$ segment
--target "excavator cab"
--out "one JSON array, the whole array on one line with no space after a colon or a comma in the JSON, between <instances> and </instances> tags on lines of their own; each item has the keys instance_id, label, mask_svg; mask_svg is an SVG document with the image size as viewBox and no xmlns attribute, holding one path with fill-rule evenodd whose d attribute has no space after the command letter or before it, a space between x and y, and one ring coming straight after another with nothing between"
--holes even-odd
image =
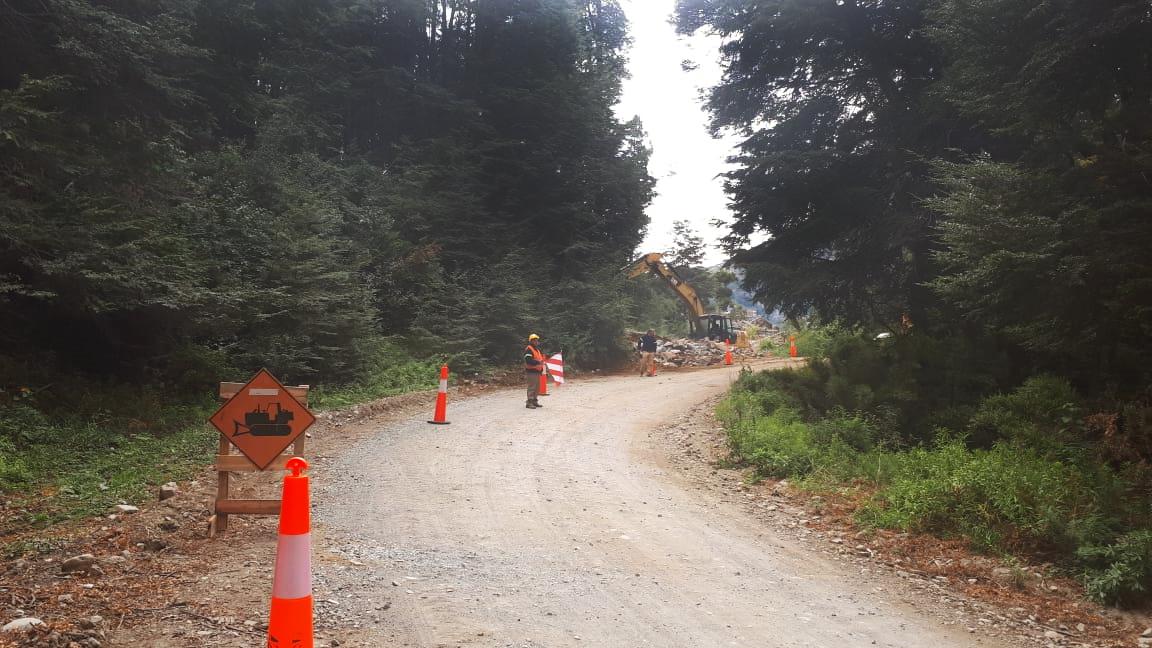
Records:
<instances>
[{"instance_id":1,"label":"excavator cab","mask_svg":"<svg viewBox=\"0 0 1152 648\"><path fill-rule=\"evenodd\" d=\"M737 337L737 333L733 327L730 318L726 316L718 314L707 314L698 318L699 326L699 333L698 337L705 338L714 341L721 341L728 340L735 342Z\"/></svg>"}]
</instances>

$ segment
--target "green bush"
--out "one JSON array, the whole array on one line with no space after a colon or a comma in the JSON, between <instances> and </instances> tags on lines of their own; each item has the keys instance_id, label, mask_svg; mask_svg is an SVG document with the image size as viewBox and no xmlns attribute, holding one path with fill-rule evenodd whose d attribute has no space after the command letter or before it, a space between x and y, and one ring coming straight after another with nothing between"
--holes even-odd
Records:
<instances>
[{"instance_id":1,"label":"green bush","mask_svg":"<svg viewBox=\"0 0 1152 648\"><path fill-rule=\"evenodd\" d=\"M727 429L734 457L754 467L758 475L796 478L812 488L834 487L864 480L879 487L869 502L856 511L860 523L966 539L981 550L1024 553L1060 562L1069 572L1082 574L1090 595L1101 601L1125 604L1147 599L1152 590L1152 512L1146 502L1152 487L1152 469L1138 457L1152 456L1152 408L1121 407L1113 430L1085 423L1083 401L1067 381L1048 375L1031 376L1010 391L998 387L1010 377L983 369L976 346L962 339L938 340L919 333L877 341L842 334L824 339L824 359L799 369L743 374L717 410Z\"/></svg>"},{"instance_id":2,"label":"green bush","mask_svg":"<svg viewBox=\"0 0 1152 648\"><path fill-rule=\"evenodd\" d=\"M310 392L310 405L318 409L332 409L407 392L434 388L438 381L440 361L433 359L415 359L397 342L380 340L375 342L373 349L364 351L366 358L363 377L351 384L333 387L319 385Z\"/></svg>"},{"instance_id":3,"label":"green bush","mask_svg":"<svg viewBox=\"0 0 1152 648\"><path fill-rule=\"evenodd\" d=\"M1092 598L1108 604L1131 605L1146 597L1152 589L1152 529L1139 529L1120 536L1114 543L1103 546L1084 546L1077 551L1077 556L1085 564L1084 577L1086 590Z\"/></svg>"},{"instance_id":4,"label":"green bush","mask_svg":"<svg viewBox=\"0 0 1152 648\"><path fill-rule=\"evenodd\" d=\"M995 441L1003 439L1021 446L1053 452L1058 452L1079 442L1078 425L1080 408L1079 397L1067 381L1053 376L1043 375L1030 378L1012 393L992 395L983 400L970 420L968 427L970 441L982 445L989 445Z\"/></svg>"},{"instance_id":5,"label":"green bush","mask_svg":"<svg viewBox=\"0 0 1152 648\"><path fill-rule=\"evenodd\" d=\"M1105 515L1108 502L1102 501L1087 475L1076 467L1047 457L1037 452L1005 444L997 444L990 449L970 449L959 439L944 439L935 449L917 448L901 454L890 483L872 502L860 511L861 519L873 525L970 538L979 547L992 550L1038 549L1045 548L1067 552L1072 550L1089 535L1099 535L1101 527L1086 522Z\"/></svg>"},{"instance_id":6,"label":"green bush","mask_svg":"<svg viewBox=\"0 0 1152 648\"><path fill-rule=\"evenodd\" d=\"M16 403L9 406L0 407L0 442L7 442L12 448L21 447L52 439L53 429L47 417L40 411L25 403Z\"/></svg>"},{"instance_id":7,"label":"green bush","mask_svg":"<svg viewBox=\"0 0 1152 648\"><path fill-rule=\"evenodd\" d=\"M759 476L784 477L806 475L818 465L819 450L815 447L809 427L801 421L797 412L786 408L780 408L770 414L744 419L729 431L729 440L734 454L755 467Z\"/></svg>"},{"instance_id":8,"label":"green bush","mask_svg":"<svg viewBox=\"0 0 1152 648\"><path fill-rule=\"evenodd\" d=\"M804 370L744 374L729 396L718 405L717 415L728 431L730 447L734 457L754 467L760 476L803 478L808 477L824 482L838 479L849 480L859 478L880 479L887 471L875 467L885 463L882 457L889 442L881 418L859 412L837 410L829 416L810 423L804 421L800 410L788 405L796 399L785 390L802 382Z\"/></svg>"}]
</instances>

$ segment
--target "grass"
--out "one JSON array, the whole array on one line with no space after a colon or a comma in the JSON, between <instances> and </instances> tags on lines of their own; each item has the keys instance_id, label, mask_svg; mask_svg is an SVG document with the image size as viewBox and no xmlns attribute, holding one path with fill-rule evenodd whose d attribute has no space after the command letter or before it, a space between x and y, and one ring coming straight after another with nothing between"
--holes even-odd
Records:
<instances>
[{"instance_id":1,"label":"grass","mask_svg":"<svg viewBox=\"0 0 1152 648\"><path fill-rule=\"evenodd\" d=\"M206 396L201 402L173 403L171 394L136 386L77 382L38 393L23 388L0 404L0 494L4 500L0 539L66 521L108 514L120 502L135 504L155 499L159 484L189 479L212 462L219 434L205 422L218 405ZM439 362L414 360L394 345L380 344L371 367L358 382L338 387L316 386L310 391L309 404L313 410L337 409L401 393L434 388L438 382ZM10 556L49 550L46 544L15 538L0 553ZM67 394L70 400L52 399L52 392ZM44 412L68 412L66 416L48 416Z\"/></svg>"},{"instance_id":2,"label":"grass","mask_svg":"<svg viewBox=\"0 0 1152 648\"><path fill-rule=\"evenodd\" d=\"M16 451L0 478L0 490L7 498L7 514L0 532L5 535L31 528L42 528L62 521L110 513L113 506L120 502L136 503L155 497L156 488L166 482L186 479L210 463L214 453L217 434L202 422L211 412L210 407L179 407L182 423L169 430L129 432L115 422L73 421L52 422L24 411L14 415L12 407L0 411L10 427L12 418L38 421L38 426L22 429L35 437L19 444L7 443Z\"/></svg>"},{"instance_id":3,"label":"grass","mask_svg":"<svg viewBox=\"0 0 1152 648\"><path fill-rule=\"evenodd\" d=\"M935 438L925 442L899 437L895 415L880 408L858 410L828 403L862 402L830 378L820 388L818 373L808 369L743 374L716 412L726 429L733 458L754 468L756 477L788 478L804 489L829 492L852 488L861 495L855 519L865 527L897 529L967 540L976 550L1003 555L1020 555L1056 563L1082 578L1088 596L1107 603L1134 604L1147 600L1152 592L1152 521L1146 499L1148 475L1133 469L1119 471L1099 457L1076 431L1074 393L1065 382L1042 376L1030 379L1013 392L988 396L973 408L964 434L938 428Z\"/></svg>"},{"instance_id":4,"label":"grass","mask_svg":"<svg viewBox=\"0 0 1152 648\"><path fill-rule=\"evenodd\" d=\"M321 384L313 387L309 396L309 406L318 411L338 409L395 395L434 388L438 385L440 362L435 359L415 359L402 341L391 339L383 339L375 342L368 354L370 360L359 379L348 384L334 386Z\"/></svg>"}]
</instances>

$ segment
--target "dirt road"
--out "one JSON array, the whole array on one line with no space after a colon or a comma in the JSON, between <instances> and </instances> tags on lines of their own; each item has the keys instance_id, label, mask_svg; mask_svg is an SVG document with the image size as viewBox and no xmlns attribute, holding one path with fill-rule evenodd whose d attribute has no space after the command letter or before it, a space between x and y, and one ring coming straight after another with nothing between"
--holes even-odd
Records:
<instances>
[{"instance_id":1,"label":"dirt road","mask_svg":"<svg viewBox=\"0 0 1152 648\"><path fill-rule=\"evenodd\" d=\"M428 426L425 416L385 427L327 462L316 472L317 614L322 636L339 637L343 646L617 647L820 646L999 646L994 640L951 629L893 601L855 572L749 518L745 511L690 487L651 440L648 434L729 385L735 370L712 369L650 378L620 377L583 380L556 389L539 411L524 410L522 392L504 391L449 405L450 426Z\"/></svg>"}]
</instances>

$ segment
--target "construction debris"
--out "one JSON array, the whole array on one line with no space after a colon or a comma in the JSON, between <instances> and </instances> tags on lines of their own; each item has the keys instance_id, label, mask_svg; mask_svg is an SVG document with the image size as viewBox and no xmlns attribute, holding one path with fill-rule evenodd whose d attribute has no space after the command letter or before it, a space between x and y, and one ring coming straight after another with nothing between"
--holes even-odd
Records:
<instances>
[{"instance_id":1,"label":"construction debris","mask_svg":"<svg viewBox=\"0 0 1152 648\"><path fill-rule=\"evenodd\" d=\"M656 366L665 368L680 367L699 367L723 364L726 345L723 341L713 341L705 339L673 338L657 338ZM732 346L733 355L737 360L758 357L754 344L752 348L741 349ZM634 342L640 338L641 332L631 332L629 336Z\"/></svg>"}]
</instances>

